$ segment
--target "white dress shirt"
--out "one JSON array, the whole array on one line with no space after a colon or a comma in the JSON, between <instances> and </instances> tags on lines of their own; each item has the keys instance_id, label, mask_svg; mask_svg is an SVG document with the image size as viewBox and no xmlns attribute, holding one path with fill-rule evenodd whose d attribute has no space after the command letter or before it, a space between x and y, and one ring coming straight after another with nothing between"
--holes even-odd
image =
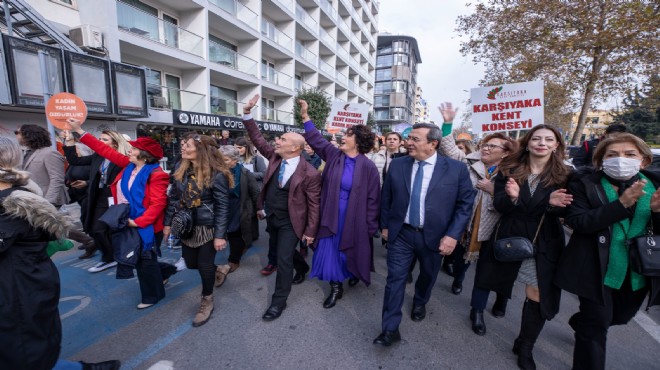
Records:
<instances>
[{"instance_id":1,"label":"white dress shirt","mask_svg":"<svg viewBox=\"0 0 660 370\"><path fill-rule=\"evenodd\" d=\"M283 177L282 184L285 185L289 180L295 171L298 165L300 160L300 156L292 158L286 160L285 171Z\"/></svg>"},{"instance_id":2,"label":"white dress shirt","mask_svg":"<svg viewBox=\"0 0 660 370\"><path fill-rule=\"evenodd\" d=\"M423 161L426 163L423 168L424 172L421 189L420 196L420 227L423 227L425 219L425 200L428 189L435 167L437 160L437 153L434 153L433 155L425 160ZM415 163L413 165L410 182L411 186L410 192L412 197L412 188L416 174L419 168L419 161L415 160ZM405 218L404 223L409 224L410 202Z\"/></svg>"}]
</instances>

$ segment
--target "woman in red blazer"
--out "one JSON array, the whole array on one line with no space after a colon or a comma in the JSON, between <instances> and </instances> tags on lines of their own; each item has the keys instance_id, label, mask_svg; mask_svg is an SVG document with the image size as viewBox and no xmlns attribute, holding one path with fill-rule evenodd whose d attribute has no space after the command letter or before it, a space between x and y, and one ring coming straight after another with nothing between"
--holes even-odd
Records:
<instances>
[{"instance_id":1,"label":"woman in red blazer","mask_svg":"<svg viewBox=\"0 0 660 370\"><path fill-rule=\"evenodd\" d=\"M142 246L141 252L136 267L142 298L136 308L141 309L149 307L165 297L164 284L170 276L176 272L176 267L163 263L158 263L157 259L160 254L160 246L163 236L163 220L167 203L167 189L169 182L169 175L163 171L157 162L163 157L163 150L154 139L143 137L128 142L133 146L127 155L122 154L82 130L79 121L71 119L68 122L73 131L81 135L80 141L102 156L123 169L117 176L111 186L113 204L129 204L130 208L128 226L138 228Z\"/></svg>"}]
</instances>

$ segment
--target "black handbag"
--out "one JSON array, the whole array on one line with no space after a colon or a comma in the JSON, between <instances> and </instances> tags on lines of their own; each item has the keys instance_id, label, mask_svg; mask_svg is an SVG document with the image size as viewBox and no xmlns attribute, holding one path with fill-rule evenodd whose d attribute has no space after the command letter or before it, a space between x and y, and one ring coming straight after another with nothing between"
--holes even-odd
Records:
<instances>
[{"instance_id":1,"label":"black handbag","mask_svg":"<svg viewBox=\"0 0 660 370\"><path fill-rule=\"evenodd\" d=\"M650 225L646 235L634 238L627 241L628 246L631 269L641 275L649 277L660 277L660 235L653 235L653 229Z\"/></svg>"},{"instance_id":2,"label":"black handbag","mask_svg":"<svg viewBox=\"0 0 660 370\"><path fill-rule=\"evenodd\" d=\"M179 239L187 239L191 237L193 232L193 221L192 210L188 208L182 208L174 213L171 222L171 234L175 237Z\"/></svg>"},{"instance_id":3,"label":"black handbag","mask_svg":"<svg viewBox=\"0 0 660 370\"><path fill-rule=\"evenodd\" d=\"M501 239L497 239L500 224L498 223L494 239L493 251L495 259L501 262L519 262L532 257L536 256L536 246L535 248L536 241L545 217L544 213L535 234L534 240L530 242L528 238L522 237L510 237Z\"/></svg>"}]
</instances>

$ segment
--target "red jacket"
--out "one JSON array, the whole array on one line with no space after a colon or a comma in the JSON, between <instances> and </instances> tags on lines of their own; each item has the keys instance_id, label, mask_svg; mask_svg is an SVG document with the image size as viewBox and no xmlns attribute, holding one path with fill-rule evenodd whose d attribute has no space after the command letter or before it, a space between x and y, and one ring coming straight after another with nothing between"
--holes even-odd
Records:
<instances>
[{"instance_id":1,"label":"red jacket","mask_svg":"<svg viewBox=\"0 0 660 370\"><path fill-rule=\"evenodd\" d=\"M145 192L143 203L145 210L144 214L133 221L140 227L145 227L149 225L153 225L155 234L163 230L163 221L167 204L167 188L169 184L169 175L159 167L151 171ZM81 137L80 141L100 155L120 167L124 168L130 164L129 157L118 152L109 146L103 143L90 134L86 134ZM122 170L117 176L111 186L111 190L115 203L117 202L117 187L121 180L124 170Z\"/></svg>"}]
</instances>

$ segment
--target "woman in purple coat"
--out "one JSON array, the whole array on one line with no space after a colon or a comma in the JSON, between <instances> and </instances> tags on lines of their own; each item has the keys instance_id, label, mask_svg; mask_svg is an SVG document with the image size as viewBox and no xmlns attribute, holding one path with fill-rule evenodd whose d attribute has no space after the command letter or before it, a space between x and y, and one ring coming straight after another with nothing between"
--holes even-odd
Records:
<instances>
[{"instance_id":1,"label":"woman in purple coat","mask_svg":"<svg viewBox=\"0 0 660 370\"><path fill-rule=\"evenodd\" d=\"M326 163L323 173L323 181L321 195L321 217L310 277L317 277L321 280L330 282L331 292L324 302L324 308L332 308L343 295L343 281L349 278L349 285L354 286L361 280L368 286L370 282L370 272L374 271L372 238L378 229L380 182L377 168L364 154L369 153L374 144L375 136L367 126L357 125L350 128L343 137L338 149L323 138L310 119L307 112L308 104L303 100L299 100L302 118L305 126L305 140Z\"/></svg>"}]
</instances>

